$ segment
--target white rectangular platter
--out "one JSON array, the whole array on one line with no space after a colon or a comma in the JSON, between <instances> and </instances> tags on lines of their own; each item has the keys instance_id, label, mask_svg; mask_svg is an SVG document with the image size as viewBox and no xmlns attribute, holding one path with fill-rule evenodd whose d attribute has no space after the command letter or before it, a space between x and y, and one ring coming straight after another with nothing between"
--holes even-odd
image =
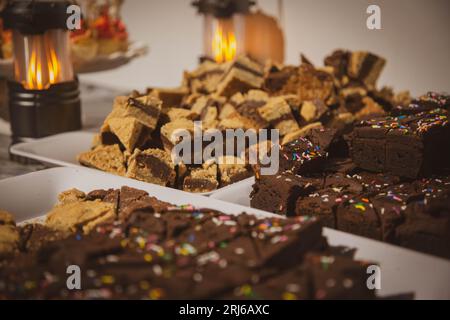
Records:
<instances>
[{"instance_id":1,"label":"white rectangular platter","mask_svg":"<svg viewBox=\"0 0 450 320\"><path fill-rule=\"evenodd\" d=\"M103 173L99 171L83 168L54 168L21 176L0 180L0 208L14 213L18 223L39 217L49 211L56 202L58 193L71 188L77 188L83 191L89 191L100 188L118 188L125 185L141 189L162 200L178 205L191 204L197 207L205 207L222 211L231 214L237 214L245 212L261 216L273 216L272 214L208 197L201 196ZM357 258L377 262L381 265L381 285L380 296L392 295L407 292L415 292L417 299L450 299L450 261L418 253L382 243L329 229L324 228L324 235L328 238L330 245L343 245L357 248Z\"/></svg>"},{"instance_id":2,"label":"white rectangular platter","mask_svg":"<svg viewBox=\"0 0 450 320\"><path fill-rule=\"evenodd\" d=\"M10 149L10 152L15 155L31 159L54 166L85 168L78 163L77 159L77 155L90 149L95 134L91 132L81 131L74 131L72 132L64 133L39 139L35 139L13 145ZM208 192L198 194L205 196L209 196L218 191L218 190ZM219 190L226 190L233 185L229 185Z\"/></svg>"}]
</instances>

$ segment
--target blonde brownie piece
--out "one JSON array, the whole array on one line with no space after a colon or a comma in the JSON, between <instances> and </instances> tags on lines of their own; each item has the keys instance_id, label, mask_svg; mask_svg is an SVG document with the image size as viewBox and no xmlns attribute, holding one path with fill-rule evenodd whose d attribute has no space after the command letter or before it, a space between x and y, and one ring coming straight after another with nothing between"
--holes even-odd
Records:
<instances>
[{"instance_id":1,"label":"blonde brownie piece","mask_svg":"<svg viewBox=\"0 0 450 320\"><path fill-rule=\"evenodd\" d=\"M220 186L223 187L236 182L240 181L249 177L252 175L252 171L248 170L246 163L242 163L242 159L232 156L223 156L218 159L218 164L220 180Z\"/></svg>"},{"instance_id":2,"label":"blonde brownie piece","mask_svg":"<svg viewBox=\"0 0 450 320\"><path fill-rule=\"evenodd\" d=\"M311 122L320 120L323 116L329 113L329 109L322 101L318 99L315 99L311 101L304 101L301 107L300 116L307 122Z\"/></svg>"},{"instance_id":3,"label":"blonde brownie piece","mask_svg":"<svg viewBox=\"0 0 450 320\"><path fill-rule=\"evenodd\" d=\"M157 149L148 149L143 151L136 149L129 159L128 164L127 177L163 186L173 186L175 181L176 176L175 167L169 154L163 150Z\"/></svg>"},{"instance_id":4,"label":"blonde brownie piece","mask_svg":"<svg viewBox=\"0 0 450 320\"><path fill-rule=\"evenodd\" d=\"M334 76L326 71L317 69L310 65L306 64L302 64L299 69L299 73L298 94L300 101L311 101L315 99L319 99L323 101L328 105L336 101L335 86Z\"/></svg>"},{"instance_id":5,"label":"blonde brownie piece","mask_svg":"<svg viewBox=\"0 0 450 320\"><path fill-rule=\"evenodd\" d=\"M246 92L252 89L262 88L261 87L264 81L262 77L254 74L245 70L237 68L233 68L233 69L229 71L223 80L218 84L217 89L217 93L222 96L226 97L230 97L239 92Z\"/></svg>"},{"instance_id":6,"label":"blonde brownie piece","mask_svg":"<svg viewBox=\"0 0 450 320\"><path fill-rule=\"evenodd\" d=\"M368 52L364 51L355 51L351 53L348 66L348 74L351 78L360 80L371 90L375 88L376 83L387 61L383 58Z\"/></svg>"},{"instance_id":7,"label":"blonde brownie piece","mask_svg":"<svg viewBox=\"0 0 450 320\"><path fill-rule=\"evenodd\" d=\"M56 230L66 232L76 232L77 230L81 230L86 234L90 232L99 224L114 221L116 216L116 208L114 204L100 201L98 200L93 201L75 201L59 203L47 214L45 225Z\"/></svg>"},{"instance_id":8,"label":"blonde brownie piece","mask_svg":"<svg viewBox=\"0 0 450 320\"><path fill-rule=\"evenodd\" d=\"M10 256L18 251L20 237L18 229L16 227L12 214L4 210L0 210L0 259Z\"/></svg>"},{"instance_id":9,"label":"blonde brownie piece","mask_svg":"<svg viewBox=\"0 0 450 320\"><path fill-rule=\"evenodd\" d=\"M191 169L188 175L184 179L183 186L183 190L188 192L199 193L208 192L218 189L219 183L217 180L217 164L204 164L201 168L197 168Z\"/></svg>"},{"instance_id":10,"label":"blonde brownie piece","mask_svg":"<svg viewBox=\"0 0 450 320\"><path fill-rule=\"evenodd\" d=\"M182 108L169 108L166 113L169 119L169 122L175 121L178 119L183 119L194 120L196 119L198 115L197 115L193 112L190 110Z\"/></svg>"},{"instance_id":11,"label":"blonde brownie piece","mask_svg":"<svg viewBox=\"0 0 450 320\"><path fill-rule=\"evenodd\" d=\"M192 139L194 132L194 124L192 120L186 119L181 118L174 121L168 123L161 127L161 138L164 148L166 152L170 153L175 145L181 142L182 138L177 137L177 133L183 130L187 130L190 134Z\"/></svg>"},{"instance_id":12,"label":"blonde brownie piece","mask_svg":"<svg viewBox=\"0 0 450 320\"><path fill-rule=\"evenodd\" d=\"M125 158L123 154L118 145L100 145L92 150L82 153L78 155L78 160L82 165L104 171L123 176L126 174L125 162Z\"/></svg>"},{"instance_id":13,"label":"blonde brownie piece","mask_svg":"<svg viewBox=\"0 0 450 320\"><path fill-rule=\"evenodd\" d=\"M180 107L182 102L183 98L189 94L188 88L184 87L179 87L177 88L156 88L148 89L147 92L162 102L162 108L170 107L168 108L176 107Z\"/></svg>"},{"instance_id":14,"label":"blonde brownie piece","mask_svg":"<svg viewBox=\"0 0 450 320\"><path fill-rule=\"evenodd\" d=\"M85 193L75 188L68 190L62 192L58 195L58 199L61 204L67 203L74 202L84 201L86 197Z\"/></svg>"},{"instance_id":15,"label":"blonde brownie piece","mask_svg":"<svg viewBox=\"0 0 450 320\"><path fill-rule=\"evenodd\" d=\"M290 132L300 129L292 113L291 107L289 105L283 97L275 97L268 100L268 101L264 106L259 108L258 111L259 115L266 121L270 123L274 128L279 130L282 137Z\"/></svg>"},{"instance_id":16,"label":"blonde brownie piece","mask_svg":"<svg viewBox=\"0 0 450 320\"><path fill-rule=\"evenodd\" d=\"M237 112L235 107L230 103L226 103L220 110L218 118L221 120L225 119L231 116L232 114Z\"/></svg>"},{"instance_id":17,"label":"blonde brownie piece","mask_svg":"<svg viewBox=\"0 0 450 320\"><path fill-rule=\"evenodd\" d=\"M217 128L218 124L219 124L217 107L211 106L206 108L203 112L201 117L203 130L213 129Z\"/></svg>"},{"instance_id":18,"label":"blonde brownie piece","mask_svg":"<svg viewBox=\"0 0 450 320\"><path fill-rule=\"evenodd\" d=\"M102 134L109 132L118 138L119 141L127 150L132 151L136 146L143 131L144 127L141 122L136 119L132 117L119 118L118 116L113 118L108 118L103 126L101 130ZM104 144L107 141L103 141Z\"/></svg>"},{"instance_id":19,"label":"blonde brownie piece","mask_svg":"<svg viewBox=\"0 0 450 320\"><path fill-rule=\"evenodd\" d=\"M140 96L136 95L130 96L120 96L115 98L113 110L106 120L106 125L110 119L117 118L127 118L129 117L135 119L143 125L152 131L155 129L157 124L162 107L162 101L151 95L144 95Z\"/></svg>"},{"instance_id":20,"label":"blonde brownie piece","mask_svg":"<svg viewBox=\"0 0 450 320\"><path fill-rule=\"evenodd\" d=\"M284 137L285 135L290 133L299 129L299 126L296 120L292 117L291 119L283 119L276 123L274 126L275 129L279 130L279 133L281 137Z\"/></svg>"},{"instance_id":21,"label":"blonde brownie piece","mask_svg":"<svg viewBox=\"0 0 450 320\"><path fill-rule=\"evenodd\" d=\"M302 137L306 137L311 131L313 129L318 128L322 128L322 123L320 122L316 122L307 125L297 130L291 132L285 135L282 140L281 144L284 145L290 142L298 139Z\"/></svg>"}]
</instances>

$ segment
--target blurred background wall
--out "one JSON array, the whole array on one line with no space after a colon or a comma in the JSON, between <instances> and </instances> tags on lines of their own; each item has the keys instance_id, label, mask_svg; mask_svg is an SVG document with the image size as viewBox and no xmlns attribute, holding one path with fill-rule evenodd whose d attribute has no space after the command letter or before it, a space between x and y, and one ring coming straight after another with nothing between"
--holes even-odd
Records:
<instances>
[{"instance_id":1,"label":"blurred background wall","mask_svg":"<svg viewBox=\"0 0 450 320\"><path fill-rule=\"evenodd\" d=\"M379 82L380 85L391 85L397 90L410 89L412 94L417 95L431 89L450 92L450 0L284 0L284 5L286 48L286 63L298 64L300 51L318 65L322 65L324 56L336 48L369 50L387 58L387 64ZM117 70L83 76L82 80L98 83L111 87L123 89L142 89L148 86L179 86L183 70L196 68L198 58L202 51L202 20L190 5L191 0L126 0L123 9L123 18L128 27L131 39L141 40L149 44L151 53ZM381 6L382 20L382 30L367 30L366 25L366 9L371 3ZM277 15L277 0L257 0L260 7L265 11L273 15Z\"/></svg>"}]
</instances>

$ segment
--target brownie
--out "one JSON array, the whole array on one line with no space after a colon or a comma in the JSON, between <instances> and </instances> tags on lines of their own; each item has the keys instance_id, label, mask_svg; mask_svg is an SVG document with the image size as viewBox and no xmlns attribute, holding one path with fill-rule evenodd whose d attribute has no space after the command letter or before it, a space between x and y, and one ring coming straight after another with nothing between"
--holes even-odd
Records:
<instances>
[{"instance_id":1,"label":"brownie","mask_svg":"<svg viewBox=\"0 0 450 320\"><path fill-rule=\"evenodd\" d=\"M425 112L414 115L379 118L367 121L362 121L355 129L352 144L352 154L353 160L357 166L363 169L376 172L382 172L409 178L414 178L444 169L450 162L450 128L447 111L440 108L429 112Z\"/></svg>"},{"instance_id":2,"label":"brownie","mask_svg":"<svg viewBox=\"0 0 450 320\"><path fill-rule=\"evenodd\" d=\"M347 71L348 67L350 52L342 50L336 50L330 55L325 58L324 61L325 66L328 66L333 68L334 75L339 79L341 79L347 75Z\"/></svg>"},{"instance_id":3,"label":"brownie","mask_svg":"<svg viewBox=\"0 0 450 320\"><path fill-rule=\"evenodd\" d=\"M448 192L447 195L440 197L426 197L422 200L412 202L407 207L405 211L405 223L397 228L396 233L397 241L401 246L450 259L450 198Z\"/></svg>"},{"instance_id":4,"label":"brownie","mask_svg":"<svg viewBox=\"0 0 450 320\"><path fill-rule=\"evenodd\" d=\"M261 116L258 110L266 104L269 99L268 94L261 90L251 90L244 96L242 96L242 102L236 103L234 108L240 115L242 117L246 118L248 122L252 123L252 127L255 129L260 129L269 127L269 122ZM236 100L236 96L235 98L232 102Z\"/></svg>"},{"instance_id":5,"label":"brownie","mask_svg":"<svg viewBox=\"0 0 450 320\"><path fill-rule=\"evenodd\" d=\"M434 92L428 92L427 94L422 96L418 99L415 99L410 103L406 105L400 105L393 108L392 113L394 115L408 115L431 111L438 108L447 109L445 110L450 111L450 96L446 94L442 94Z\"/></svg>"},{"instance_id":6,"label":"brownie","mask_svg":"<svg viewBox=\"0 0 450 320\"><path fill-rule=\"evenodd\" d=\"M97 169L122 176L126 175L125 158L120 148L116 143L115 145L107 145L105 146L101 145L96 147L92 150L79 154L77 158L81 165Z\"/></svg>"},{"instance_id":7,"label":"brownie","mask_svg":"<svg viewBox=\"0 0 450 320\"><path fill-rule=\"evenodd\" d=\"M264 82L264 89L273 95L277 94L282 93L288 82L291 78L296 76L298 72L298 68L291 66L286 66L280 69L274 67L266 76Z\"/></svg>"},{"instance_id":8,"label":"brownie","mask_svg":"<svg viewBox=\"0 0 450 320\"><path fill-rule=\"evenodd\" d=\"M252 176L252 172L249 170L247 165L241 162L239 158L231 156L226 156L218 159L219 164L218 165L220 179L220 183L221 187L223 187L239 181L243 180Z\"/></svg>"},{"instance_id":9,"label":"brownie","mask_svg":"<svg viewBox=\"0 0 450 320\"><path fill-rule=\"evenodd\" d=\"M290 132L300 129L299 128L298 124L293 114L290 106L287 102L284 97L273 97L268 100L266 104L257 110L260 116L275 129L279 131L280 136L284 136Z\"/></svg>"},{"instance_id":10,"label":"brownie","mask_svg":"<svg viewBox=\"0 0 450 320\"><path fill-rule=\"evenodd\" d=\"M192 168L188 174L184 177L182 190L196 193L209 192L215 190L219 187L219 183L217 177L218 171L216 163L211 165L203 165L203 167L197 168Z\"/></svg>"},{"instance_id":11,"label":"brownie","mask_svg":"<svg viewBox=\"0 0 450 320\"><path fill-rule=\"evenodd\" d=\"M307 196L301 197L297 199L295 211L296 215L301 216L305 215L317 217L321 219L323 226L336 229L336 211L339 204L347 199L351 196L348 194L343 194L332 189L323 189L316 192L312 193Z\"/></svg>"},{"instance_id":12,"label":"brownie","mask_svg":"<svg viewBox=\"0 0 450 320\"><path fill-rule=\"evenodd\" d=\"M174 165L170 156L170 155L163 150L157 149L149 149L142 151L136 148L134 152L128 159L127 177L164 186L171 186L174 184L176 175Z\"/></svg>"},{"instance_id":13,"label":"brownie","mask_svg":"<svg viewBox=\"0 0 450 320\"><path fill-rule=\"evenodd\" d=\"M312 101L315 99L319 99L328 105L334 104L336 100L336 96L334 82L334 78L333 74L327 72L322 70L317 69L312 66L308 64L301 64L299 70L299 74L298 95L301 102L308 101Z\"/></svg>"},{"instance_id":14,"label":"brownie","mask_svg":"<svg viewBox=\"0 0 450 320\"><path fill-rule=\"evenodd\" d=\"M372 203L368 197L358 195L347 200L340 204L337 209L337 214L336 225L338 230L351 233L370 238L378 240L382 240L382 232L379 218Z\"/></svg>"},{"instance_id":15,"label":"brownie","mask_svg":"<svg viewBox=\"0 0 450 320\"><path fill-rule=\"evenodd\" d=\"M311 253L306 256L305 261L305 267L311 278L313 297L320 300L337 299L352 299L356 296L360 299L371 299L375 298L375 291L368 288L366 282L368 277L367 270L369 263L365 262L357 262L350 258L340 256L332 255L315 254Z\"/></svg>"},{"instance_id":16,"label":"brownie","mask_svg":"<svg viewBox=\"0 0 450 320\"><path fill-rule=\"evenodd\" d=\"M239 92L244 93L252 89L258 89L262 87L264 81L263 76L263 67L257 63L245 57L239 57L233 64L217 85L217 93L219 96L230 97Z\"/></svg>"},{"instance_id":17,"label":"brownie","mask_svg":"<svg viewBox=\"0 0 450 320\"><path fill-rule=\"evenodd\" d=\"M300 115L306 123L318 121L322 122L326 121L326 117L330 115L330 110L323 101L318 99L315 99L311 101L304 101L301 107Z\"/></svg>"},{"instance_id":18,"label":"brownie","mask_svg":"<svg viewBox=\"0 0 450 320\"><path fill-rule=\"evenodd\" d=\"M381 57L371 53L363 51L355 51L350 54L348 65L348 74L350 78L358 80L362 82L366 86L372 90L376 85L376 83L386 63L385 59Z\"/></svg>"},{"instance_id":19,"label":"brownie","mask_svg":"<svg viewBox=\"0 0 450 320\"><path fill-rule=\"evenodd\" d=\"M251 200L251 207L279 214L290 216L295 215L295 206L297 199L301 196L306 196L315 190L321 189L323 186L323 177L319 176L315 177L301 177L288 172L285 172L275 176L267 175L262 175L257 178L250 196Z\"/></svg>"},{"instance_id":20,"label":"brownie","mask_svg":"<svg viewBox=\"0 0 450 320\"><path fill-rule=\"evenodd\" d=\"M309 140L305 138L299 138L280 147L280 161L279 166L281 171L290 170L295 174L299 174L319 172L323 167L328 152L323 151L320 146L314 144Z\"/></svg>"}]
</instances>

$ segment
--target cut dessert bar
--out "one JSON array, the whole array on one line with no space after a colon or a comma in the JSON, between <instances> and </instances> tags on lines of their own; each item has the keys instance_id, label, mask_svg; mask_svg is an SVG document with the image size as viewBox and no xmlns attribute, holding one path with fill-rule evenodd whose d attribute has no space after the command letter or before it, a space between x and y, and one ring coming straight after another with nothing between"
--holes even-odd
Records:
<instances>
[{"instance_id":1,"label":"cut dessert bar","mask_svg":"<svg viewBox=\"0 0 450 320\"><path fill-rule=\"evenodd\" d=\"M295 211L296 215L301 216L306 215L320 218L325 227L336 228L336 211L339 204L349 199L350 195L348 194L343 194L333 189L323 189L303 197L299 197L295 205Z\"/></svg>"},{"instance_id":2,"label":"cut dessert bar","mask_svg":"<svg viewBox=\"0 0 450 320\"><path fill-rule=\"evenodd\" d=\"M351 299L356 296L360 299L374 299L374 290L369 289L366 282L368 277L367 270L369 265L373 265L373 263L363 262L357 262L352 259L340 256L323 254L318 254L310 253L305 258L305 264L307 271L312 278L313 290L313 295L315 299L323 300L326 299Z\"/></svg>"},{"instance_id":3,"label":"cut dessert bar","mask_svg":"<svg viewBox=\"0 0 450 320\"><path fill-rule=\"evenodd\" d=\"M219 185L217 178L217 165L215 164L208 165L204 164L203 167L197 168L192 168L189 173L184 179L183 184L183 190L189 192L200 193L209 192L217 189Z\"/></svg>"},{"instance_id":4,"label":"cut dessert bar","mask_svg":"<svg viewBox=\"0 0 450 320\"><path fill-rule=\"evenodd\" d=\"M177 137L177 134L185 130L189 133L192 139L194 132L194 124L192 120L180 118L168 123L161 127L161 137L164 148L166 152L170 153L175 145L181 142L181 138Z\"/></svg>"},{"instance_id":5,"label":"cut dessert bar","mask_svg":"<svg viewBox=\"0 0 450 320\"><path fill-rule=\"evenodd\" d=\"M420 113L415 115L379 118L362 122L355 128L352 146L353 162L362 169L378 172L383 172L415 179L419 175L426 175L444 169L450 162L450 125L448 121L448 112L442 109L437 109L427 112Z\"/></svg>"},{"instance_id":6,"label":"cut dessert bar","mask_svg":"<svg viewBox=\"0 0 450 320\"><path fill-rule=\"evenodd\" d=\"M258 89L262 87L264 81L263 76L263 67L257 63L245 57L239 57L233 64L221 80L217 86L217 93L219 96L230 97L238 92L245 93L252 89Z\"/></svg>"},{"instance_id":7,"label":"cut dessert bar","mask_svg":"<svg viewBox=\"0 0 450 320\"><path fill-rule=\"evenodd\" d=\"M176 175L173 163L169 154L162 150L158 149L149 149L142 151L137 148L128 160L127 177L133 178L142 181L156 184L164 186L170 186L174 184Z\"/></svg>"},{"instance_id":8,"label":"cut dessert bar","mask_svg":"<svg viewBox=\"0 0 450 320\"><path fill-rule=\"evenodd\" d=\"M19 232L16 226L12 215L6 211L0 210L0 261L4 257L11 255L17 252L19 247L19 241L20 239Z\"/></svg>"},{"instance_id":9,"label":"cut dessert bar","mask_svg":"<svg viewBox=\"0 0 450 320\"><path fill-rule=\"evenodd\" d=\"M314 191L322 188L324 180L322 176L307 178L298 176L288 172L285 172L278 175L271 176L267 175L263 175L257 176L251 195L251 207L283 215L291 216L295 215L295 207L297 199L302 196L306 196Z\"/></svg>"},{"instance_id":10,"label":"cut dessert bar","mask_svg":"<svg viewBox=\"0 0 450 320\"><path fill-rule=\"evenodd\" d=\"M362 51L353 51L350 55L348 66L348 74L351 78L359 80L363 82L367 87L371 89L375 88L376 83L384 67L386 60L383 58L368 52Z\"/></svg>"},{"instance_id":11,"label":"cut dessert bar","mask_svg":"<svg viewBox=\"0 0 450 320\"><path fill-rule=\"evenodd\" d=\"M82 165L93 168L112 173L123 176L126 174L125 157L120 149L119 145L101 145L96 147L92 150L87 152L82 153L78 156L78 160Z\"/></svg>"},{"instance_id":12,"label":"cut dessert bar","mask_svg":"<svg viewBox=\"0 0 450 320\"><path fill-rule=\"evenodd\" d=\"M283 136L291 132L299 129L298 123L295 119L290 106L283 97L275 97L269 99L266 104L257 110L257 111L262 118L274 128L279 130L280 136Z\"/></svg>"}]
</instances>

